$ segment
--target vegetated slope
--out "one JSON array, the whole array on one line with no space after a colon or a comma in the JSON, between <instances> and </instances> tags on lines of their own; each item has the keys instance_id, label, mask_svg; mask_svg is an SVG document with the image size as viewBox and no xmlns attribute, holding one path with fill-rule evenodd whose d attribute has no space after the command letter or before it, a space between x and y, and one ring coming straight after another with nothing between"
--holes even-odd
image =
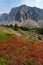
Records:
<instances>
[{"instance_id":1,"label":"vegetated slope","mask_svg":"<svg viewBox=\"0 0 43 65\"><path fill-rule=\"evenodd\" d=\"M0 23L3 23L3 24L15 24L16 22L18 23L19 22L21 23L21 22L24 22L25 21L27 23L27 20L32 20L30 24L30 21L29 22L28 28L30 26L31 27L31 26L34 27L36 25L36 28L38 26L38 27L41 27L41 25L39 25L39 21L40 21L40 24L42 24L42 26L43 26L42 22L41 22L41 19L43 21L43 9L40 9L35 7L29 7L29 6L23 5L18 7L15 7L11 9L11 11L9 12L9 14L7 14L5 13L0 16ZM27 24L23 24L27 26ZM34 26L33 23L35 24ZM38 24L36 25L36 23ZM33 21L33 22L32 21ZM34 22L35 21L35 22ZM32 24L31 23L32 23ZM33 26L32 25L33 25Z\"/></svg>"},{"instance_id":2,"label":"vegetated slope","mask_svg":"<svg viewBox=\"0 0 43 65\"><path fill-rule=\"evenodd\" d=\"M31 40L31 37L30 39L23 36L20 36L20 37L16 35L15 34L14 32L10 31L7 29L7 31L5 30L0 30L1 37L0 38L1 38L0 41L0 65L43 65L43 42L40 42L36 40L35 42L35 40ZM3 38L6 39L4 42L2 38L4 37L2 36L6 36ZM7 35L7 39L6 37ZM4 28L3 27L3 29L4 29ZM2 39L2 40L1 41L1 39Z\"/></svg>"}]
</instances>

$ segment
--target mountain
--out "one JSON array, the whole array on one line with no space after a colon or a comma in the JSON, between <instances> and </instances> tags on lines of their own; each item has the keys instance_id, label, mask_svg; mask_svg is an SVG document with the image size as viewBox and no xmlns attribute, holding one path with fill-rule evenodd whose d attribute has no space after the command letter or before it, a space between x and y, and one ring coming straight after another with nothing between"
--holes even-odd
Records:
<instances>
[{"instance_id":1,"label":"mountain","mask_svg":"<svg viewBox=\"0 0 43 65\"><path fill-rule=\"evenodd\" d=\"M43 26L43 9L38 8L34 7L31 7L24 5L21 6L12 8L10 12L8 13L10 14L3 13L0 17L0 23L6 24L4 23L9 24L13 24L14 25L16 23L21 26L32 27L39 27Z\"/></svg>"}]
</instances>

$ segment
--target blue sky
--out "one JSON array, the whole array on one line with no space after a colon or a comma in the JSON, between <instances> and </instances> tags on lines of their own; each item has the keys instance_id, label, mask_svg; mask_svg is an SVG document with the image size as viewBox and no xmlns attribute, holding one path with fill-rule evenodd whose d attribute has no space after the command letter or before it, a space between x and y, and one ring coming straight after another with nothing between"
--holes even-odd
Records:
<instances>
[{"instance_id":1,"label":"blue sky","mask_svg":"<svg viewBox=\"0 0 43 65\"><path fill-rule=\"evenodd\" d=\"M42 8L43 10L43 0L0 0L0 14L5 13L3 12L8 13L10 12L8 11L10 11L12 7L16 7L22 5L23 4L34 7L34 6L37 7Z\"/></svg>"}]
</instances>

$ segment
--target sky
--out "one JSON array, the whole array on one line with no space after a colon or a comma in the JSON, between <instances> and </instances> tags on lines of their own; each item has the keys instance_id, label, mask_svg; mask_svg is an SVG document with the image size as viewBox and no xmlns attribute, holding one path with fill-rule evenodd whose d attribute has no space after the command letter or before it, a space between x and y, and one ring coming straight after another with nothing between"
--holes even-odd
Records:
<instances>
[{"instance_id":1,"label":"sky","mask_svg":"<svg viewBox=\"0 0 43 65\"><path fill-rule=\"evenodd\" d=\"M0 0L0 14L5 13L9 13L11 9L11 8L20 6L21 5L25 5L33 7L37 7L43 9L43 0Z\"/></svg>"}]
</instances>

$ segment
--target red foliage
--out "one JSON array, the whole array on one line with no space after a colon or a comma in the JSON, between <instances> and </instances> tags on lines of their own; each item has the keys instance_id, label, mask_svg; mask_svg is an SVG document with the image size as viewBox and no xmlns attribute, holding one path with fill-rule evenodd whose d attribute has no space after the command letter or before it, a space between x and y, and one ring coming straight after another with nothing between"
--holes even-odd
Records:
<instances>
[{"instance_id":1,"label":"red foliage","mask_svg":"<svg viewBox=\"0 0 43 65\"><path fill-rule=\"evenodd\" d=\"M16 38L11 38L7 41L5 43L0 42L0 53L8 54L9 56L12 54L12 56L15 56L15 58L16 58L14 62L15 62L15 65L21 65L19 63L23 57L24 58L26 56L27 58L25 58L25 60L27 59L30 59L31 56L34 60L33 60L36 64L38 64L38 65L42 65L40 59L42 59L43 58L43 42L40 42L38 45L32 44L31 43L24 42ZM27 48L24 47L25 45ZM21 54L21 56L19 54ZM24 47L24 50L23 47ZM20 51L20 50L22 50ZM29 51L29 50L31 50ZM28 60L27 61L28 62ZM26 65L26 63L25 64ZM28 49L27 48L28 48ZM27 49L27 50L26 50ZM25 62L25 61L24 61ZM39 64L38 64L39 63ZM21 64L22 65L22 64Z\"/></svg>"},{"instance_id":2,"label":"red foliage","mask_svg":"<svg viewBox=\"0 0 43 65\"><path fill-rule=\"evenodd\" d=\"M27 52L26 54L28 58L29 59L32 55L32 53L31 52Z\"/></svg>"}]
</instances>

